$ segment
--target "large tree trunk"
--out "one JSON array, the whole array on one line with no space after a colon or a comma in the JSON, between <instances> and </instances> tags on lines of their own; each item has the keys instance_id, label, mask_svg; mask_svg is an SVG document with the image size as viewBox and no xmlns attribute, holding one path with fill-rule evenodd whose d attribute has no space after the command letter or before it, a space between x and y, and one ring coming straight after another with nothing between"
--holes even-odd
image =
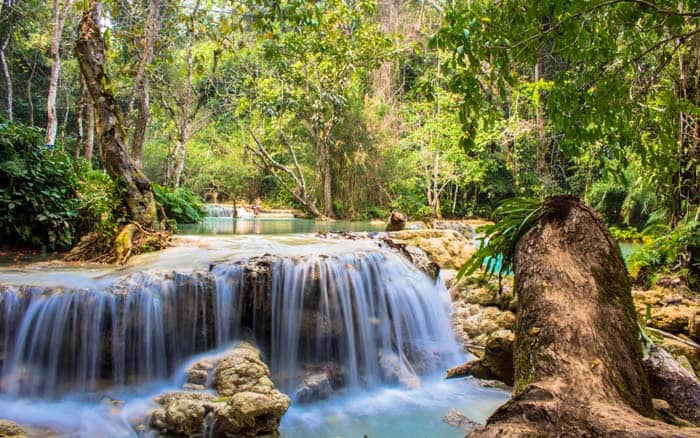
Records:
<instances>
[{"instance_id":1,"label":"large tree trunk","mask_svg":"<svg viewBox=\"0 0 700 438\"><path fill-rule=\"evenodd\" d=\"M49 80L49 85L47 101L47 112L48 122L46 132L45 143L49 145L55 144L57 132L58 123L56 111L56 102L61 63L60 54L60 46L63 30L68 12L71 6L72 0L66 0L63 8L60 8L60 0L53 0L53 21L50 52L51 56L51 68Z\"/></svg>"},{"instance_id":2,"label":"large tree trunk","mask_svg":"<svg viewBox=\"0 0 700 438\"><path fill-rule=\"evenodd\" d=\"M581 437L683 437L698 436L700 429L680 429L655 420L648 384L642 363L642 351L628 275L618 246L602 222L592 210L571 197L557 197L546 201L547 213L519 240L516 250L515 281L519 304L514 350L515 383L513 399L498 409L489 419L485 428L474 432L469 436L488 437L562 436Z\"/></svg>"},{"instance_id":3,"label":"large tree trunk","mask_svg":"<svg viewBox=\"0 0 700 438\"><path fill-rule=\"evenodd\" d=\"M104 41L99 28L99 17L100 1L90 0L90 10L84 13L80 23L75 50L86 85L94 103L96 126L102 161L110 177L122 187L124 195L124 201L131 220L147 227L154 227L156 220L156 207L150 182L141 171L133 165L127 152L121 115L110 85L105 69L106 58Z\"/></svg>"}]
</instances>

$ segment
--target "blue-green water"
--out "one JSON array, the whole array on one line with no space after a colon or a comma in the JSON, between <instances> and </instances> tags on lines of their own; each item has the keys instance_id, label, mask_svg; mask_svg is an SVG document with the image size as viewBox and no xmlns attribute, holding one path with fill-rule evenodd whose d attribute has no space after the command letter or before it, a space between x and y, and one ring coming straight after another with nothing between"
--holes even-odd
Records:
<instances>
[{"instance_id":1,"label":"blue-green water","mask_svg":"<svg viewBox=\"0 0 700 438\"><path fill-rule=\"evenodd\" d=\"M218 218L210 217L197 224L188 224L178 225L178 234L189 235L224 235L247 234L286 234L328 232L348 232L383 231L386 225L380 221L373 222L367 221L318 221L311 219L283 218L245 218L241 219L229 218Z\"/></svg>"}]
</instances>

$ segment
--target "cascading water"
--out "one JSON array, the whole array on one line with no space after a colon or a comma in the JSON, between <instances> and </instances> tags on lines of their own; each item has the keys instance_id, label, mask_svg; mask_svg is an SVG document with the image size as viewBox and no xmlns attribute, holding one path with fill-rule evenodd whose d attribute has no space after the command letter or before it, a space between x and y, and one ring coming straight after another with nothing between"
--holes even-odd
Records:
<instances>
[{"instance_id":1,"label":"cascading water","mask_svg":"<svg viewBox=\"0 0 700 438\"><path fill-rule=\"evenodd\" d=\"M216 218L230 218L234 217L234 210L233 206L230 206L218 204L207 204L204 206L204 210L209 217Z\"/></svg>"},{"instance_id":2,"label":"cascading water","mask_svg":"<svg viewBox=\"0 0 700 438\"><path fill-rule=\"evenodd\" d=\"M0 389L11 396L53 396L69 391L93 391L108 386L128 385L168 377L188 356L224 345L242 336L253 339L269 356L273 375L285 389L292 391L302 376L304 367L325 363L338 364L347 387L372 386L391 378L380 365L388 362L399 374L435 371L442 361L454 362L459 353L450 331L446 291L422 273L395 255L380 252L332 257L281 258L267 257L216 266L207 273L134 274L102 290L8 287L0 295L2 358Z\"/></svg>"},{"instance_id":3,"label":"cascading water","mask_svg":"<svg viewBox=\"0 0 700 438\"><path fill-rule=\"evenodd\" d=\"M356 242L349 251L347 246L281 237L274 239L247 238L253 248L235 248L234 253L256 254L265 251L286 255L254 257L210 264L209 260L231 257L217 248L207 259L201 251L195 258L192 248L168 256L167 252L150 261L153 266L171 266L181 252L200 268L164 272L160 269L121 275L107 271L107 276L61 270L43 277L30 273L32 286L0 286L0 416L29 425L46 426L71 436L137 436L132 425L141 423L156 394L182 387L185 366L204 357L225 353L235 339L254 341L262 351L278 387L293 396L310 374L331 370L336 394L329 400L305 405L293 403L282 422L283 435L297 438L325 435L361 436L367 423L382 435L391 436L377 412L395 419L391 428L410 423L410 431L437 431L446 436L459 435L438 420L449 408L456 407L482 418L507 395L469 383L440 382L439 372L466 359L453 339L448 315L449 297L441 281L435 282L395 253L372 250L366 243ZM12 271L1 276L7 283L21 283L22 275ZM293 242L301 247L270 246L275 242ZM111 399L125 403L115 414ZM341 424L325 421L330 418L346 418ZM64 286L48 287L53 277ZM298 256L320 251L330 255Z\"/></svg>"}]
</instances>

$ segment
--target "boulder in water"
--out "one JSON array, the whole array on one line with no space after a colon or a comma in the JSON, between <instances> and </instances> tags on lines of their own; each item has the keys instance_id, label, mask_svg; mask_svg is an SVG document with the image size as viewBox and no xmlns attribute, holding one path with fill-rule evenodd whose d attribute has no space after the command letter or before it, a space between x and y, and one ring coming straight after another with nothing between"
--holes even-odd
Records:
<instances>
[{"instance_id":1,"label":"boulder in water","mask_svg":"<svg viewBox=\"0 0 700 438\"><path fill-rule=\"evenodd\" d=\"M402 213L397 211L393 211L390 215L388 225L387 223L386 230L388 232L399 231L404 229L406 225L407 219L406 215Z\"/></svg>"},{"instance_id":2,"label":"boulder in water","mask_svg":"<svg viewBox=\"0 0 700 438\"><path fill-rule=\"evenodd\" d=\"M160 405L150 413L150 423L153 428L162 433L180 436L188 436L201 433L205 430L212 431L217 436L235 437L277 433L280 421L290 403L289 397L277 390L270 379L269 369L261 359L259 351L252 345L245 343L231 350L229 354L218 360L200 361L188 370L188 385L197 385L206 386L213 382L208 377L213 370L214 380L213 385L219 394L214 394L190 391L168 393L158 397L154 400Z\"/></svg>"},{"instance_id":3,"label":"boulder in water","mask_svg":"<svg viewBox=\"0 0 700 438\"><path fill-rule=\"evenodd\" d=\"M18 438L27 436L26 431L21 427L15 423L7 420L0 420L0 437L14 437Z\"/></svg>"},{"instance_id":4,"label":"boulder in water","mask_svg":"<svg viewBox=\"0 0 700 438\"><path fill-rule=\"evenodd\" d=\"M302 403L308 403L329 398L334 392L331 384L331 380L326 372L311 374L305 378L302 385L296 390L295 397L295 401Z\"/></svg>"}]
</instances>

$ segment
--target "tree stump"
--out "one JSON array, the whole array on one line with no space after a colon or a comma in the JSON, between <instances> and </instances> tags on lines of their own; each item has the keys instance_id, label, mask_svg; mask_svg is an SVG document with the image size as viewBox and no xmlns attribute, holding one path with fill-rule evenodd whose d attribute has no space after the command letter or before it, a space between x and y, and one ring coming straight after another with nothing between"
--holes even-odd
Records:
<instances>
[{"instance_id":1,"label":"tree stump","mask_svg":"<svg viewBox=\"0 0 700 438\"><path fill-rule=\"evenodd\" d=\"M513 398L497 410L489 419L485 427L472 433L473 437L514 437L555 436L580 437L700 437L700 429L675 427L658 421L652 405L649 387L642 363L642 350L628 276L619 247L595 212L573 197L554 197L545 202L546 212L519 241L515 253L515 281L519 304L514 350L515 384Z\"/></svg>"}]
</instances>

